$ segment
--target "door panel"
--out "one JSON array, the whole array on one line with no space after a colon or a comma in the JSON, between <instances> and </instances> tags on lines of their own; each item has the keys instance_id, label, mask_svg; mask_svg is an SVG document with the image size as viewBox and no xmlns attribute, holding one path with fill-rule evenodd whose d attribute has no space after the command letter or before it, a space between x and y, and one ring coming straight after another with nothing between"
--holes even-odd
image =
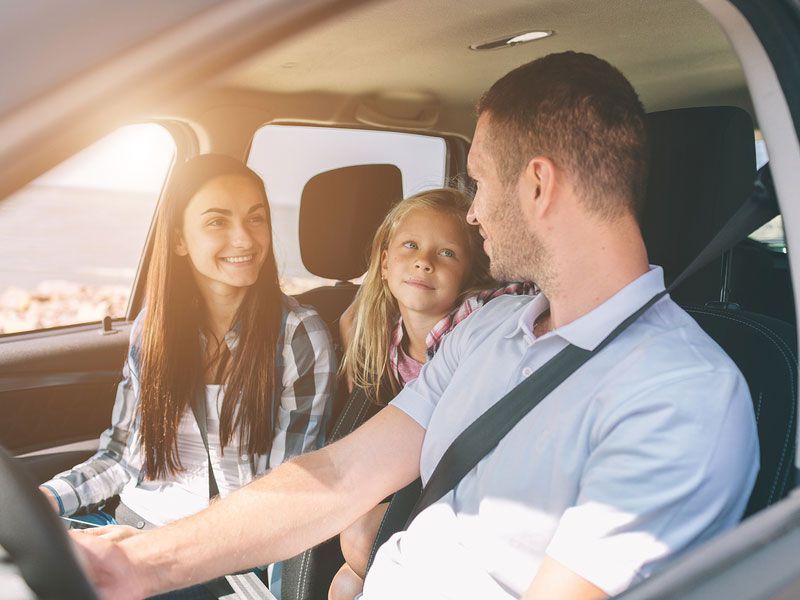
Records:
<instances>
[{"instance_id":1,"label":"door panel","mask_svg":"<svg viewBox=\"0 0 800 600\"><path fill-rule=\"evenodd\" d=\"M109 425L116 387L120 379L127 348L130 324L115 324L116 334L100 335L100 325L95 324L7 337L0 340L0 426L0 443L17 455L86 440L95 440ZM92 453L86 449L71 449L24 458L25 463L32 466L34 476L41 480L80 461Z\"/></svg>"}]
</instances>

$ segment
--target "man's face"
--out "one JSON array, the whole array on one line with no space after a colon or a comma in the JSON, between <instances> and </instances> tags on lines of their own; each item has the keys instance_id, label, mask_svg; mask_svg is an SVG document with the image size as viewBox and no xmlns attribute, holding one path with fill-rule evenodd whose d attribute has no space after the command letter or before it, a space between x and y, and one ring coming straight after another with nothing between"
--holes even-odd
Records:
<instances>
[{"instance_id":1,"label":"man's face","mask_svg":"<svg viewBox=\"0 0 800 600\"><path fill-rule=\"evenodd\" d=\"M470 175L477 183L477 191L467 218L468 222L479 227L480 232L484 239L484 249L489 257L492 277L502 281L534 281L539 284L549 274L547 253L539 238L529 225L521 204L527 199L520 197L518 181L507 186L500 176L494 152L497 143L490 139L490 117L484 113L478 120L468 159L468 168Z\"/></svg>"}]
</instances>

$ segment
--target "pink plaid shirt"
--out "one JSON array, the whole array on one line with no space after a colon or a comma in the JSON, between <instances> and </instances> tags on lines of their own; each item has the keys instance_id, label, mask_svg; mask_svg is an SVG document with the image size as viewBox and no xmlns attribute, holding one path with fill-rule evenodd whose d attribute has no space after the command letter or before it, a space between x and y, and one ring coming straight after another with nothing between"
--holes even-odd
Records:
<instances>
[{"instance_id":1,"label":"pink plaid shirt","mask_svg":"<svg viewBox=\"0 0 800 600\"><path fill-rule=\"evenodd\" d=\"M499 288L484 290L467 298L457 307L438 322L431 330L426 337L426 348L427 360L430 360L438 349L443 339L452 329L476 310L494 298L505 295L533 295L538 293L538 288L532 283L511 283ZM394 330L389 350L389 361L392 372L399 383L403 386L416 378L422 365L405 353L402 348L402 343L405 333L401 316Z\"/></svg>"}]
</instances>

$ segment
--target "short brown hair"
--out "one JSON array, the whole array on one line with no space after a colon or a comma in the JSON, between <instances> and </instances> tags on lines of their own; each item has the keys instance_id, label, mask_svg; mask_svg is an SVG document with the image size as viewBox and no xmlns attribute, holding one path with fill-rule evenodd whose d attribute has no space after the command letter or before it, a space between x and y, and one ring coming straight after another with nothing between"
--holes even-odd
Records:
<instances>
[{"instance_id":1,"label":"short brown hair","mask_svg":"<svg viewBox=\"0 0 800 600\"><path fill-rule=\"evenodd\" d=\"M644 192L647 165L644 109L634 89L620 71L605 61L592 55L570 51L546 56L516 68L499 80L484 94L477 106L478 115L489 114L491 124L489 138L501 178L506 186L516 182L521 170L534 155L545 155L572 175L578 192L591 210L609 219L614 219L627 212L638 214Z\"/></svg>"}]
</instances>

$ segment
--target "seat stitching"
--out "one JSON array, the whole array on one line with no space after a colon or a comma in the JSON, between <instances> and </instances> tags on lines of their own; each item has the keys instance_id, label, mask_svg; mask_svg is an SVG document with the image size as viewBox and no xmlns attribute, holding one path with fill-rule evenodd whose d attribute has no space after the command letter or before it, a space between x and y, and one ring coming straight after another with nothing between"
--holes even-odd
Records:
<instances>
[{"instance_id":1,"label":"seat stitching","mask_svg":"<svg viewBox=\"0 0 800 600\"><path fill-rule=\"evenodd\" d=\"M382 520L378 531L376 535L376 541L381 538L382 533L386 526L389 520L389 515L391 511L391 502ZM368 558L368 565L371 565L379 548L379 546L374 542Z\"/></svg>"},{"instance_id":2,"label":"seat stitching","mask_svg":"<svg viewBox=\"0 0 800 600\"><path fill-rule=\"evenodd\" d=\"M779 350L787 365L790 378L790 390L791 398L796 397L794 392L796 388L794 372L790 358L793 353L778 334L764 325L738 319L731 315L720 314L699 308L687 308L686 311L729 320L749 327L761 333ZM790 443L792 429L795 415L796 405L794 401L790 403L790 415L777 472L772 484L771 490L768 499L768 504L772 503L778 481L783 470L783 465L787 449Z\"/></svg>"},{"instance_id":3,"label":"seat stitching","mask_svg":"<svg viewBox=\"0 0 800 600\"><path fill-rule=\"evenodd\" d=\"M345 408L343 412L340 416L333 431L331 436L333 439L337 439L336 437L339 433L343 425L346 421L346 417L349 412L353 406L355 402L355 398L351 396L346 403Z\"/></svg>"},{"instance_id":4,"label":"seat stitching","mask_svg":"<svg viewBox=\"0 0 800 600\"><path fill-rule=\"evenodd\" d=\"M301 600L305 597L306 585L306 575L305 577L307 563L310 550L306 550L303 554L301 562L300 575L300 584L298 588L297 600Z\"/></svg>"},{"instance_id":5,"label":"seat stitching","mask_svg":"<svg viewBox=\"0 0 800 600\"><path fill-rule=\"evenodd\" d=\"M793 390L795 389L794 378L794 372L791 367L791 362L784 348L791 354L791 350L787 347L783 341L775 332L763 325L742 320L729 315L720 314L699 309L691 309L698 313L730 320L749 327L764 334L780 351L789 366L790 382L791 387L790 392L794 398ZM790 418L777 470L768 499L768 503L772 503L776 489L783 467L786 451L790 443L790 436L794 419L795 403L791 402ZM776 339L770 339L770 335ZM776 342L781 342L782 346Z\"/></svg>"},{"instance_id":6,"label":"seat stitching","mask_svg":"<svg viewBox=\"0 0 800 600\"><path fill-rule=\"evenodd\" d=\"M337 423L332 436L335 438L340 432L343 425L346 421L346 418L352 407L354 403L354 398L350 397L347 402L344 410Z\"/></svg>"},{"instance_id":7,"label":"seat stitching","mask_svg":"<svg viewBox=\"0 0 800 600\"><path fill-rule=\"evenodd\" d=\"M762 405L763 397L763 392L759 392L758 396L758 400L756 412L756 419L758 423L760 419L760 414Z\"/></svg>"},{"instance_id":8,"label":"seat stitching","mask_svg":"<svg viewBox=\"0 0 800 600\"><path fill-rule=\"evenodd\" d=\"M351 431L351 432L363 423L365 416L369 408L369 401L365 398L360 411L357 416L355 425Z\"/></svg>"}]
</instances>

